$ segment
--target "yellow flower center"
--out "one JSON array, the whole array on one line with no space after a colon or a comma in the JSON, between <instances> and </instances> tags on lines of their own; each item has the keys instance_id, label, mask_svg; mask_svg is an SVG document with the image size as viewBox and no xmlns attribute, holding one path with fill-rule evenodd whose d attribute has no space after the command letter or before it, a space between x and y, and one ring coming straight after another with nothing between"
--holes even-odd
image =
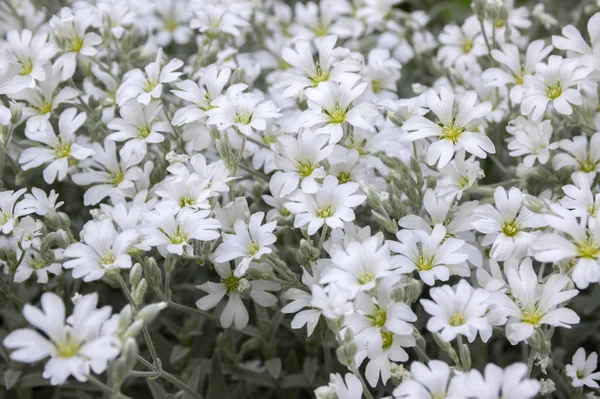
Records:
<instances>
[{"instance_id":1,"label":"yellow flower center","mask_svg":"<svg viewBox=\"0 0 600 399\"><path fill-rule=\"evenodd\" d=\"M592 239L589 235L583 242L577 243L577 249L579 257L589 259L597 259L600 254L600 247L597 242Z\"/></svg>"},{"instance_id":2,"label":"yellow flower center","mask_svg":"<svg viewBox=\"0 0 600 399\"><path fill-rule=\"evenodd\" d=\"M40 270L44 268L45 266L43 262L39 260L32 260L30 264L31 268L35 270Z\"/></svg>"},{"instance_id":3,"label":"yellow flower center","mask_svg":"<svg viewBox=\"0 0 600 399\"><path fill-rule=\"evenodd\" d=\"M235 292L238 290L240 279L236 277L233 275L230 276L226 278L221 278L221 283L224 284L226 289L227 293Z\"/></svg>"},{"instance_id":4,"label":"yellow flower center","mask_svg":"<svg viewBox=\"0 0 600 399\"><path fill-rule=\"evenodd\" d=\"M144 84L144 89L146 92L150 92L154 90L158 84L158 81L155 79L147 79Z\"/></svg>"},{"instance_id":5,"label":"yellow flower center","mask_svg":"<svg viewBox=\"0 0 600 399\"><path fill-rule=\"evenodd\" d=\"M247 248L249 256L254 256L260 249L260 245L253 242L250 244L249 244Z\"/></svg>"},{"instance_id":6,"label":"yellow flower center","mask_svg":"<svg viewBox=\"0 0 600 399\"><path fill-rule=\"evenodd\" d=\"M319 83L327 81L329 78L329 71L322 69L319 62L318 61L315 63L316 67L316 73L313 75L309 76L309 80L311 80L315 88Z\"/></svg>"},{"instance_id":7,"label":"yellow flower center","mask_svg":"<svg viewBox=\"0 0 600 399\"><path fill-rule=\"evenodd\" d=\"M374 93L379 93L382 89L381 84L378 80L374 80L370 83L372 84L372 89Z\"/></svg>"},{"instance_id":8,"label":"yellow flower center","mask_svg":"<svg viewBox=\"0 0 600 399\"><path fill-rule=\"evenodd\" d=\"M419 270L424 271L431 270L434 266L434 257L432 256L425 257L427 256L420 255L416 263L418 263L416 265Z\"/></svg>"},{"instance_id":9,"label":"yellow flower center","mask_svg":"<svg viewBox=\"0 0 600 399\"><path fill-rule=\"evenodd\" d=\"M358 279L360 284L362 285L370 283L375 277L373 273L369 271L366 272L361 274Z\"/></svg>"},{"instance_id":10,"label":"yellow flower center","mask_svg":"<svg viewBox=\"0 0 600 399\"><path fill-rule=\"evenodd\" d=\"M113 264L116 259L115 255L111 253L106 253L108 254L103 255L100 260L101 264L106 265Z\"/></svg>"},{"instance_id":11,"label":"yellow flower center","mask_svg":"<svg viewBox=\"0 0 600 399\"><path fill-rule=\"evenodd\" d=\"M247 110L245 111L238 111L235 116L235 120L234 118L235 123L244 124L246 125L251 123L253 115L248 111Z\"/></svg>"},{"instance_id":12,"label":"yellow flower center","mask_svg":"<svg viewBox=\"0 0 600 399\"><path fill-rule=\"evenodd\" d=\"M328 35L329 31L328 27L323 25L322 23L319 23L314 29L315 36L319 37L323 37L327 35Z\"/></svg>"},{"instance_id":13,"label":"yellow flower center","mask_svg":"<svg viewBox=\"0 0 600 399\"><path fill-rule=\"evenodd\" d=\"M194 204L194 200L192 198L185 196L179 199L179 205L182 209L183 208L188 205L190 205L190 206Z\"/></svg>"},{"instance_id":14,"label":"yellow flower center","mask_svg":"<svg viewBox=\"0 0 600 399\"><path fill-rule=\"evenodd\" d=\"M345 171L341 171L343 172L338 173L337 178L340 184L343 184L349 182L351 179L350 173Z\"/></svg>"},{"instance_id":15,"label":"yellow flower center","mask_svg":"<svg viewBox=\"0 0 600 399\"><path fill-rule=\"evenodd\" d=\"M508 237L512 237L516 236L519 232L519 226L516 221L517 220L512 220L504 223L502 227L502 232Z\"/></svg>"},{"instance_id":16,"label":"yellow flower center","mask_svg":"<svg viewBox=\"0 0 600 399\"><path fill-rule=\"evenodd\" d=\"M67 47L69 53L70 52L79 52L83 46L83 40L81 37L77 36L74 39L70 40Z\"/></svg>"},{"instance_id":17,"label":"yellow flower center","mask_svg":"<svg viewBox=\"0 0 600 399\"><path fill-rule=\"evenodd\" d=\"M329 116L329 122L335 124L341 124L345 122L345 120L346 114L348 110L347 109L343 109L337 104L336 104L333 111L330 112L324 109L323 112L327 115Z\"/></svg>"},{"instance_id":18,"label":"yellow flower center","mask_svg":"<svg viewBox=\"0 0 600 399\"><path fill-rule=\"evenodd\" d=\"M316 213L317 217L325 219L326 218L332 217L334 212L331 206L329 206L327 207L319 208Z\"/></svg>"},{"instance_id":19,"label":"yellow flower center","mask_svg":"<svg viewBox=\"0 0 600 399\"><path fill-rule=\"evenodd\" d=\"M442 127L442 134L441 138L444 139L448 140L454 145L456 145L461 135L466 129L465 127L461 128L455 127L454 125L448 126L442 125L444 124L439 123L440 127Z\"/></svg>"},{"instance_id":20,"label":"yellow flower center","mask_svg":"<svg viewBox=\"0 0 600 399\"><path fill-rule=\"evenodd\" d=\"M59 141L57 145L53 148L55 154L57 158L66 158L70 156L71 150L71 143L69 142L64 142L59 136Z\"/></svg>"},{"instance_id":21,"label":"yellow flower center","mask_svg":"<svg viewBox=\"0 0 600 399\"><path fill-rule=\"evenodd\" d=\"M307 177L311 175L313 173L314 169L314 165L309 161L298 161L297 159L296 163L297 171L302 177Z\"/></svg>"},{"instance_id":22,"label":"yellow flower center","mask_svg":"<svg viewBox=\"0 0 600 399\"><path fill-rule=\"evenodd\" d=\"M32 71L34 66L31 59L27 58L28 59L19 59L19 60L22 65L22 69L19 75L24 76L25 76L29 75Z\"/></svg>"},{"instance_id":23,"label":"yellow flower center","mask_svg":"<svg viewBox=\"0 0 600 399\"><path fill-rule=\"evenodd\" d=\"M178 23L176 19L172 18L167 18L169 19L165 20L164 25L165 30L172 33L173 32L177 29L178 25Z\"/></svg>"},{"instance_id":24,"label":"yellow flower center","mask_svg":"<svg viewBox=\"0 0 600 399\"><path fill-rule=\"evenodd\" d=\"M62 358L70 358L78 354L79 348L80 348L80 344L72 339L68 334L64 342L62 342L56 346L56 351L58 356Z\"/></svg>"},{"instance_id":25,"label":"yellow flower center","mask_svg":"<svg viewBox=\"0 0 600 399\"><path fill-rule=\"evenodd\" d=\"M178 225L174 234L170 236L167 235L167 236L172 244L176 244L177 245L182 244L187 242L189 237L188 236L181 228L179 225Z\"/></svg>"},{"instance_id":26,"label":"yellow flower center","mask_svg":"<svg viewBox=\"0 0 600 399\"><path fill-rule=\"evenodd\" d=\"M456 327L465 324L466 321L463 315L459 313L456 313L452 315L448 321L450 326Z\"/></svg>"},{"instance_id":27,"label":"yellow flower center","mask_svg":"<svg viewBox=\"0 0 600 399\"><path fill-rule=\"evenodd\" d=\"M387 318L386 311L383 309L376 305L376 307L375 312L367 316L370 320L371 321L371 325L375 327L381 328L385 325Z\"/></svg>"},{"instance_id":28,"label":"yellow flower center","mask_svg":"<svg viewBox=\"0 0 600 399\"><path fill-rule=\"evenodd\" d=\"M547 95L549 98L553 100L559 97L562 93L562 89L559 82L558 81L555 85L547 87Z\"/></svg>"},{"instance_id":29,"label":"yellow flower center","mask_svg":"<svg viewBox=\"0 0 600 399\"><path fill-rule=\"evenodd\" d=\"M148 137L150 135L151 131L150 127L148 126L143 126L138 129L138 134L140 138L144 139Z\"/></svg>"},{"instance_id":30,"label":"yellow flower center","mask_svg":"<svg viewBox=\"0 0 600 399\"><path fill-rule=\"evenodd\" d=\"M125 173L124 172L121 168L116 169L118 170L110 171L110 174L109 183L116 187L117 186L122 182L123 182Z\"/></svg>"},{"instance_id":31,"label":"yellow flower center","mask_svg":"<svg viewBox=\"0 0 600 399\"><path fill-rule=\"evenodd\" d=\"M524 310L522 310L522 322L533 325L534 326L539 326L544 315L538 310L536 309L532 311Z\"/></svg>"},{"instance_id":32,"label":"yellow flower center","mask_svg":"<svg viewBox=\"0 0 600 399\"><path fill-rule=\"evenodd\" d=\"M596 164L597 163L593 162L589 157L579 162L580 170L584 172L588 173L592 172L596 170Z\"/></svg>"},{"instance_id":33,"label":"yellow flower center","mask_svg":"<svg viewBox=\"0 0 600 399\"><path fill-rule=\"evenodd\" d=\"M496 19L495 21L495 25L497 28L501 28L505 26L505 21L502 19Z\"/></svg>"},{"instance_id":34,"label":"yellow flower center","mask_svg":"<svg viewBox=\"0 0 600 399\"><path fill-rule=\"evenodd\" d=\"M291 214L290 211L286 208L285 207L281 207L279 210L280 214L284 217L286 217L290 215Z\"/></svg>"},{"instance_id":35,"label":"yellow flower center","mask_svg":"<svg viewBox=\"0 0 600 399\"><path fill-rule=\"evenodd\" d=\"M393 342L393 333L391 332L385 331L381 331L382 345L383 350L387 350L392 346Z\"/></svg>"},{"instance_id":36,"label":"yellow flower center","mask_svg":"<svg viewBox=\"0 0 600 399\"><path fill-rule=\"evenodd\" d=\"M53 106L51 101L45 101L39 109L39 113L42 114L46 114L52 112Z\"/></svg>"},{"instance_id":37,"label":"yellow flower center","mask_svg":"<svg viewBox=\"0 0 600 399\"><path fill-rule=\"evenodd\" d=\"M462 49L463 53L467 54L470 53L473 48L473 43L471 40L467 40L462 43Z\"/></svg>"}]
</instances>

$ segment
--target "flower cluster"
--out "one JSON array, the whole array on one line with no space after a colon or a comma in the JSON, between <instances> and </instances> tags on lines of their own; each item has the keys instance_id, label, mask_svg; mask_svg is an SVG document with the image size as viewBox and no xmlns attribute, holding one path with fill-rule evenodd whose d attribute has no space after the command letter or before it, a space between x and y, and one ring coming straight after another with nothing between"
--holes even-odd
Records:
<instances>
[{"instance_id":1,"label":"flower cluster","mask_svg":"<svg viewBox=\"0 0 600 399\"><path fill-rule=\"evenodd\" d=\"M292 2L277 0L80 0L63 3L45 0L5 0L0 6L0 275L4 388L18 397L56 397L72 387L113 398L152 397L220 398L274 397L452 399L532 398L542 396L592 398L600 380L596 354L600 282L600 2L585 0L566 13L562 2L474 0L469 8L461 1L333 0Z\"/></svg>"}]
</instances>

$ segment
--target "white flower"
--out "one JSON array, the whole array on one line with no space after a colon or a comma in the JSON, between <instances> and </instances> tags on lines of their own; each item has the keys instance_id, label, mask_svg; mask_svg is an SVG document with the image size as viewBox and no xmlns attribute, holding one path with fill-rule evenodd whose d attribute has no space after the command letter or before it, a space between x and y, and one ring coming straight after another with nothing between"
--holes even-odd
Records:
<instances>
[{"instance_id":1,"label":"white flower","mask_svg":"<svg viewBox=\"0 0 600 399\"><path fill-rule=\"evenodd\" d=\"M458 251L464 246L464 241L456 238L446 237L446 229L442 224L436 224L430 235L423 231L400 230L396 235L399 241L389 241L391 251L400 254L392 257L393 263L399 273L411 274L414 270L418 272L421 279L428 285L432 286L436 280L447 281L452 273L464 276L470 276L470 270L465 262L470 255Z\"/></svg>"},{"instance_id":2,"label":"white flower","mask_svg":"<svg viewBox=\"0 0 600 399\"><path fill-rule=\"evenodd\" d=\"M433 90L428 91L426 95L427 107L440 119L437 123L418 115L414 115L405 122L403 127L408 133L406 138L412 141L434 136L438 137L438 141L430 144L427 154L427 163L432 166L438 161L437 168L443 168L452 158L455 152L462 149L480 158L486 158L488 153L495 153L495 148L492 142L485 134L476 132L473 123L491 111L492 103L486 102L476 105L478 95L473 91L467 91L458 99L450 86L441 86L439 97ZM455 104L459 109L455 113Z\"/></svg>"},{"instance_id":3,"label":"white flower","mask_svg":"<svg viewBox=\"0 0 600 399\"><path fill-rule=\"evenodd\" d=\"M247 224L244 220L237 220L234 224L234 234L223 234L223 241L217 248L214 253L216 262L221 263L228 262L235 259L242 258L235 270L234 275L239 278L245 274L252 261L258 260L264 255L269 254L273 251L269 246L277 241L277 239L273 232L277 226L277 222L271 222L261 226L265 216L264 212L258 212L251 215Z\"/></svg>"},{"instance_id":4,"label":"white flower","mask_svg":"<svg viewBox=\"0 0 600 399\"><path fill-rule=\"evenodd\" d=\"M595 380L600 380L600 372L594 372L597 367L598 356L596 352L592 352L586 359L586 353L584 348L579 348L574 355L572 359L572 364L566 365L566 374L573 380L571 384L575 387L579 387L586 386L592 388L598 388L599 386Z\"/></svg>"},{"instance_id":5,"label":"white flower","mask_svg":"<svg viewBox=\"0 0 600 399\"><path fill-rule=\"evenodd\" d=\"M57 202L58 195L53 189L48 193L36 187L31 187L31 194L26 193L23 201L27 206L29 208L33 208L35 213L38 215L43 216L47 214L54 212L65 203L63 201Z\"/></svg>"},{"instance_id":6,"label":"white flower","mask_svg":"<svg viewBox=\"0 0 600 399\"><path fill-rule=\"evenodd\" d=\"M159 49L155 61L147 65L144 69L145 73L139 69L135 69L128 72L123 76L124 81L116 92L116 103L120 106L126 103L129 99L136 98L138 102L147 106L152 99L159 99L162 94L162 84L176 81L182 73L175 71L183 66L183 61L176 59L171 60L161 69L162 49Z\"/></svg>"},{"instance_id":7,"label":"white flower","mask_svg":"<svg viewBox=\"0 0 600 399\"><path fill-rule=\"evenodd\" d=\"M3 344L6 348L15 349L10 355L11 360L28 363L34 363L50 356L44 367L43 377L50 380L51 385L62 385L70 375L81 382L87 381L90 370L97 374L103 373L109 361L115 358L119 353L119 341L113 336L100 334L101 325L111 316L111 308L107 306L100 309L96 309L98 298L97 292L82 297L78 300L71 316L65 320L65 307L61 298L53 293L44 293L41 298L42 311L28 304L24 305L23 314L27 321L45 333L45 337L35 330L27 328L15 330L4 339Z\"/></svg>"},{"instance_id":8,"label":"white flower","mask_svg":"<svg viewBox=\"0 0 600 399\"><path fill-rule=\"evenodd\" d=\"M549 226L564 234L564 236L553 233L543 234L531 245L536 260L543 262L557 262L568 258L571 262L571 277L579 289L585 289L592 283L600 282L600 224L598 220L600 214L593 218L582 217L579 222L576 218L576 213L565 209L555 204L551 208L552 214L543 215Z\"/></svg>"},{"instance_id":9,"label":"white flower","mask_svg":"<svg viewBox=\"0 0 600 399\"><path fill-rule=\"evenodd\" d=\"M440 177L437 182L435 193L449 201L455 198L460 200L465 190L475 186L478 180L485 175L474 155L466 160L466 152L460 149L455 155L453 160L440 170Z\"/></svg>"},{"instance_id":10,"label":"white flower","mask_svg":"<svg viewBox=\"0 0 600 399\"><path fill-rule=\"evenodd\" d=\"M519 259L526 255L530 245L535 238L535 234L528 231L545 225L544 219L540 216L533 213L523 206L523 195L519 189L513 187L507 192L502 186L495 189L494 198L495 207L490 204L485 204L474 210L478 218L472 222L474 228L485 235L481 244L485 246L492 244L490 257L499 261L505 260L511 257Z\"/></svg>"},{"instance_id":11,"label":"white flower","mask_svg":"<svg viewBox=\"0 0 600 399\"><path fill-rule=\"evenodd\" d=\"M319 186L316 179L320 179L325 178L326 174L321 162L331 155L334 145L326 145L329 138L325 135L315 135L311 132L305 131L296 138L286 135L278 137L278 142L274 145L275 157L274 159L276 167L282 171L275 174L271 179L269 183L271 188L282 196L286 196L291 193L297 188L299 183L302 191L308 194L317 193Z\"/></svg>"},{"instance_id":12,"label":"white flower","mask_svg":"<svg viewBox=\"0 0 600 399\"><path fill-rule=\"evenodd\" d=\"M354 374L348 373L345 375L345 379L338 373L330 375L330 385L317 388L314 392L317 399L362 399L363 388L361 382Z\"/></svg>"},{"instance_id":13,"label":"white flower","mask_svg":"<svg viewBox=\"0 0 600 399\"><path fill-rule=\"evenodd\" d=\"M0 64L7 65L9 62L19 64L21 67L19 74L28 78L27 86L31 88L34 86L36 81L43 81L47 78L46 69L50 60L55 54L57 49L52 43L48 41L48 34L41 32L34 35L29 29L24 29L20 32L13 30L9 31L6 38L3 54L3 60Z\"/></svg>"},{"instance_id":14,"label":"white flower","mask_svg":"<svg viewBox=\"0 0 600 399\"><path fill-rule=\"evenodd\" d=\"M352 301L356 293L336 283L332 283L324 287L318 284L313 284L311 288L312 298L310 304L311 307L319 310L325 318L337 320L342 317L354 313L355 311Z\"/></svg>"},{"instance_id":15,"label":"white flower","mask_svg":"<svg viewBox=\"0 0 600 399\"><path fill-rule=\"evenodd\" d=\"M93 281L102 278L104 274L114 272L120 269L129 269L132 265L131 257L128 253L132 246L138 239L138 233L134 230L129 230L118 234L111 220L106 219L99 221L90 221L85 224L82 231L83 242L71 244L64 252L65 257L74 259L64 262L65 269L73 269L73 278L82 278L86 282Z\"/></svg>"},{"instance_id":16,"label":"white flower","mask_svg":"<svg viewBox=\"0 0 600 399\"><path fill-rule=\"evenodd\" d=\"M24 200L19 201L19 198L25 193L26 189L24 188L15 192L12 190L0 192L0 231L4 234L8 234L12 232L13 228L18 222L18 218L34 212L35 210L30 203Z\"/></svg>"},{"instance_id":17,"label":"white flower","mask_svg":"<svg viewBox=\"0 0 600 399\"><path fill-rule=\"evenodd\" d=\"M156 100L150 102L145 106L134 100L130 100L121 106L119 112L122 118L115 118L106 126L112 130L116 130L116 132L109 134L105 139L120 142L125 140L125 145L120 149L119 154L124 161L140 162L146 156L147 150L147 144L154 144L163 142L165 139L161 133L170 132L170 127L168 122L160 120L160 114L162 110L161 102Z\"/></svg>"},{"instance_id":18,"label":"white flower","mask_svg":"<svg viewBox=\"0 0 600 399\"><path fill-rule=\"evenodd\" d=\"M194 174L198 176L198 180L207 184L210 189L212 195L216 195L230 191L228 183L236 178L232 177L224 162L220 159L207 165L206 158L201 154L196 154L189 159L189 167L185 164L180 162L174 163L167 168L167 171L182 181L186 181Z\"/></svg>"},{"instance_id":19,"label":"white flower","mask_svg":"<svg viewBox=\"0 0 600 399\"><path fill-rule=\"evenodd\" d=\"M519 399L534 399L540 391L540 383L533 379L527 378L528 374L527 364L521 363L516 363L509 366L504 369L491 363L486 365L483 375L479 370L472 370L466 374L460 374L455 377L463 388L463 394L468 397L472 397L480 399L500 399L504 398Z\"/></svg>"},{"instance_id":20,"label":"white flower","mask_svg":"<svg viewBox=\"0 0 600 399\"><path fill-rule=\"evenodd\" d=\"M311 293L301 289L295 288L289 288L284 294L284 298L292 300L280 310L283 313L296 313L290 325L294 329L300 329L306 325L307 329L307 336L311 336L320 319L321 311L311 306L312 297ZM318 261L312 265L313 275L303 268L302 282L310 291L314 285L317 284L320 278L321 269L323 268L322 261Z\"/></svg>"},{"instance_id":21,"label":"white flower","mask_svg":"<svg viewBox=\"0 0 600 399\"><path fill-rule=\"evenodd\" d=\"M560 148L566 152L558 154L553 158L553 167L558 170L565 167L569 167L589 174L592 179L600 168L600 133L595 133L588 142L588 136L583 135L579 135L572 138L572 140L564 139L560 141Z\"/></svg>"},{"instance_id":22,"label":"white flower","mask_svg":"<svg viewBox=\"0 0 600 399\"><path fill-rule=\"evenodd\" d=\"M325 125L314 130L316 134L328 134L330 144L338 143L343 135L343 125L347 123L354 127L372 130L373 126L371 119L378 115L375 105L369 102L355 102L366 89L368 84L364 82L356 84L356 79L347 79L340 84L329 81L323 82L315 88L306 89L305 93L308 100L309 109L302 114L299 119L299 125L306 127L311 127L317 125Z\"/></svg>"},{"instance_id":23,"label":"white flower","mask_svg":"<svg viewBox=\"0 0 600 399\"><path fill-rule=\"evenodd\" d=\"M62 267L62 249L57 249L53 251L53 260L49 261L47 256L42 256L38 251L28 251L25 255L14 276L14 280L17 284L23 282L29 279L35 273L37 283L42 284L48 283L49 279L49 273L56 275L60 274Z\"/></svg>"},{"instance_id":24,"label":"white flower","mask_svg":"<svg viewBox=\"0 0 600 399\"><path fill-rule=\"evenodd\" d=\"M377 282L385 278L391 274L390 255L387 244L382 244L382 237L378 236L373 236L362 242L352 242L332 255L332 266L325 269L323 272L319 284L325 284L335 282L354 292L363 291L369 291L375 287Z\"/></svg>"},{"instance_id":25,"label":"white flower","mask_svg":"<svg viewBox=\"0 0 600 399\"><path fill-rule=\"evenodd\" d=\"M211 102L212 108L204 113L208 116L207 125L217 125L219 130L224 130L228 128L233 127L246 136L251 136L254 131L262 131L266 129L267 125L267 120L280 116L279 109L272 101L264 101L263 97L254 93L241 93L245 86L231 86L224 95L220 95Z\"/></svg>"},{"instance_id":26,"label":"white flower","mask_svg":"<svg viewBox=\"0 0 600 399\"><path fill-rule=\"evenodd\" d=\"M211 102L216 98L221 95L224 88L227 84L231 75L231 70L228 68L223 68L219 71L217 64L211 64L204 69L201 80L199 84L191 80L186 80L173 84L177 89L171 91L173 94L191 104L177 110L174 115L172 121L174 125L178 126L190 123L198 120L204 117L207 111L215 107ZM240 84L231 86L241 89L246 86Z\"/></svg>"},{"instance_id":27,"label":"white flower","mask_svg":"<svg viewBox=\"0 0 600 399\"><path fill-rule=\"evenodd\" d=\"M530 43L527 49L524 62L521 61L519 48L515 45L510 43L501 44L501 50L493 49L491 53L493 58L505 68L488 68L482 75L482 79L489 82L485 86L498 87L505 87L510 84L510 100L515 104L520 104L523 98L525 89L523 85L525 76L534 74L536 65L542 61L552 50L552 46L546 46L544 40L537 40Z\"/></svg>"},{"instance_id":28,"label":"white flower","mask_svg":"<svg viewBox=\"0 0 600 399\"><path fill-rule=\"evenodd\" d=\"M200 9L194 10L194 15L190 22L190 27L193 29L197 29L206 35L215 36L219 36L220 32L228 33L234 36L239 36L241 32L239 29L248 26L248 22L241 18L233 12L228 11L226 7L221 5L204 4Z\"/></svg>"},{"instance_id":29,"label":"white flower","mask_svg":"<svg viewBox=\"0 0 600 399\"><path fill-rule=\"evenodd\" d=\"M573 88L584 81L590 71L586 68L580 67L576 61L553 55L549 57L548 64L540 63L536 64L536 75L526 75L524 78L525 91L523 99L521 103L521 112L525 115L531 115L532 120L537 120L541 119L545 112L550 101L555 109L558 113L565 115L570 115L574 112L571 104L576 105L582 105L582 98L577 88Z\"/></svg>"},{"instance_id":30,"label":"white flower","mask_svg":"<svg viewBox=\"0 0 600 399\"><path fill-rule=\"evenodd\" d=\"M76 66L76 57L79 53L84 56L92 57L96 55L98 51L95 47L102 42L101 36L94 32L86 32L87 28L91 25L95 17L94 13L87 10L83 10L77 11L74 15L71 9L67 7L63 7L58 15L54 15L50 22L53 32L61 45L63 52L54 63L53 70L62 70L61 75L61 80L65 81L74 75Z\"/></svg>"},{"instance_id":31,"label":"white flower","mask_svg":"<svg viewBox=\"0 0 600 399\"><path fill-rule=\"evenodd\" d=\"M565 195L560 201L560 205L567 209L572 210L573 214L574 215L581 218L586 217L591 217L589 221L594 221L600 207L600 193L595 193L592 191L593 183L588 174L581 172L576 172L571 175L571 179L575 184L564 185L562 189Z\"/></svg>"},{"instance_id":32,"label":"white flower","mask_svg":"<svg viewBox=\"0 0 600 399\"><path fill-rule=\"evenodd\" d=\"M553 35L552 40L553 45L558 49L565 50L582 55L589 55L593 54L595 44L600 43L600 31L597 26L600 26L600 13L596 13L588 20L587 27L590 39L590 45L586 42L580 32L575 26L571 25L564 26L561 31L563 36Z\"/></svg>"},{"instance_id":33,"label":"white flower","mask_svg":"<svg viewBox=\"0 0 600 399\"><path fill-rule=\"evenodd\" d=\"M293 67L282 74L280 82L276 83L274 87L286 87L283 93L284 98L296 95L306 88L311 87L316 87L322 82L330 81L339 82L357 78L356 72L360 71L360 64L358 60L350 56L350 50L342 47L334 47L337 40L336 36L330 35L317 40L318 61L314 60L310 41L299 39L294 44L295 49L286 46L282 50L282 59Z\"/></svg>"},{"instance_id":34,"label":"white flower","mask_svg":"<svg viewBox=\"0 0 600 399\"><path fill-rule=\"evenodd\" d=\"M353 221L356 217L352 209L361 204L366 200L366 196L362 194L354 194L359 188L359 184L352 182L342 184L338 184L338 179L332 176L326 176L322 185L315 194L307 194L299 190L296 191L289 196L289 201L284 204L285 208L295 215L294 224L296 228L308 225L307 231L309 235L313 235L325 224L331 228L334 229L343 227L343 221Z\"/></svg>"},{"instance_id":35,"label":"white flower","mask_svg":"<svg viewBox=\"0 0 600 399\"><path fill-rule=\"evenodd\" d=\"M247 325L249 318L248 312L242 300L244 297L248 296L259 305L265 307L269 307L277 304L277 298L268 291L279 291L280 285L274 282L263 280L250 281L243 277L237 277L232 273L229 263L220 264L216 262L215 269L220 277L220 283L207 282L195 287L209 294L196 301L196 306L202 310L208 310L213 308L218 305L222 298L226 295L228 296L228 301L220 316L220 322L223 328L228 328L233 324L236 330L241 330Z\"/></svg>"},{"instance_id":36,"label":"white flower","mask_svg":"<svg viewBox=\"0 0 600 399\"><path fill-rule=\"evenodd\" d=\"M44 144L47 148L37 147L28 147L20 154L19 161L25 171L39 166L48 163L43 172L43 176L46 183L51 184L57 179L61 182L66 177L69 167L79 161L89 157L93 154L93 150L84 147L76 143L76 139L75 132L82 126L86 119L86 115L84 112L77 114L77 108L69 108L61 113L59 120L59 135L56 135L51 124L46 122L40 126L39 130L30 130L26 129L25 134L29 139Z\"/></svg>"},{"instance_id":37,"label":"white flower","mask_svg":"<svg viewBox=\"0 0 600 399\"><path fill-rule=\"evenodd\" d=\"M412 399L459 398L458 394L462 393L464 387L450 379L450 367L445 363L438 360L432 360L426 365L416 361L412 362L410 369L413 378L402 382L393 392L394 398Z\"/></svg>"},{"instance_id":38,"label":"white flower","mask_svg":"<svg viewBox=\"0 0 600 399\"><path fill-rule=\"evenodd\" d=\"M143 172L139 167L135 166L139 161L135 159L130 159L129 161L119 160L117 156L116 143L111 140L104 140L104 146L98 143L93 143L92 148L93 152L92 161L81 173L77 173L72 176L73 181L79 185L91 185L84 194L84 205L94 205L98 203L108 196L115 199L129 198L133 197L135 189L134 181L140 178Z\"/></svg>"},{"instance_id":39,"label":"white flower","mask_svg":"<svg viewBox=\"0 0 600 399\"><path fill-rule=\"evenodd\" d=\"M524 155L523 162L526 166L532 167L537 159L542 166L547 163L550 157L550 152L559 147L559 143L555 142L551 143L553 128L550 120L538 121L531 121L523 117L519 117L515 120L511 120L505 130L514 136L508 143L507 147L510 151L509 155L515 157L520 157Z\"/></svg>"},{"instance_id":40,"label":"white flower","mask_svg":"<svg viewBox=\"0 0 600 399\"><path fill-rule=\"evenodd\" d=\"M190 244L190 240L210 241L219 237L219 233L216 230L220 227L220 223L214 218L208 218L210 210L195 211L188 207L181 209L177 208L168 203L159 203L153 211L144 213L145 226L141 230L143 236L143 240L140 246L155 246L163 254L171 253L181 256L185 253L187 255L193 255L193 249Z\"/></svg>"},{"instance_id":41,"label":"white flower","mask_svg":"<svg viewBox=\"0 0 600 399\"><path fill-rule=\"evenodd\" d=\"M424 298L420 301L426 312L432 316L427 323L427 329L434 333L440 332L443 339L449 342L455 339L458 334L466 336L469 342L473 342L479 332L483 342L487 342L492 335L492 327L485 316L488 310L486 299L488 295L486 291L481 289L473 289L466 280L460 280L458 284L453 287L447 285L430 289L430 295L433 301Z\"/></svg>"},{"instance_id":42,"label":"white flower","mask_svg":"<svg viewBox=\"0 0 600 399\"><path fill-rule=\"evenodd\" d=\"M40 241L39 237L42 233L41 230L43 226L43 222L36 220L30 216L26 216L20 220L19 223L14 226L13 231L13 236L17 239L18 243L20 249L25 250L29 250L32 246L39 247Z\"/></svg>"},{"instance_id":43,"label":"white flower","mask_svg":"<svg viewBox=\"0 0 600 399\"><path fill-rule=\"evenodd\" d=\"M579 317L573 310L558 306L579 294L577 290L564 290L569 282L569 277L558 274L553 274L543 283L538 282L537 274L533 269L530 258L526 258L521 264L518 270L514 268L505 269L506 276L510 289L510 296L504 293L494 292L490 297L490 302L493 306L489 320L499 320L501 325L507 321L506 328L506 335L509 341L514 345L531 337L535 329L543 325L570 328L570 325L579 323Z\"/></svg>"},{"instance_id":44,"label":"white flower","mask_svg":"<svg viewBox=\"0 0 600 399\"><path fill-rule=\"evenodd\" d=\"M481 28L476 16L472 16L466 19L462 27L454 25L446 25L439 37L442 46L439 50L437 56L443 63L446 68L453 66L461 68L477 65L477 58L485 54L486 52L485 42L481 34Z\"/></svg>"}]
</instances>

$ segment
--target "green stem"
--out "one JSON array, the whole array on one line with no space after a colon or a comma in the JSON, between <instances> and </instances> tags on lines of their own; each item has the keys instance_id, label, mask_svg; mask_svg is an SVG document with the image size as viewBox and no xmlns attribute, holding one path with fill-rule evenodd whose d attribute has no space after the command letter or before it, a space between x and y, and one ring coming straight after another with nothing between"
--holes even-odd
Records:
<instances>
[{"instance_id":1,"label":"green stem","mask_svg":"<svg viewBox=\"0 0 600 399\"><path fill-rule=\"evenodd\" d=\"M159 368L161 363L159 359L150 334L148 328L144 323L142 330L147 346L153 361ZM129 290L126 283L120 274L117 274L117 280L121 288L131 305L133 310L134 316L139 310L139 309L135 302L135 301Z\"/></svg>"},{"instance_id":2,"label":"green stem","mask_svg":"<svg viewBox=\"0 0 600 399\"><path fill-rule=\"evenodd\" d=\"M203 397L176 377L159 367L157 368L142 357L138 355L138 361L148 368L152 370L160 377L170 382L174 385L187 393L193 397L197 399L203 399Z\"/></svg>"}]
</instances>

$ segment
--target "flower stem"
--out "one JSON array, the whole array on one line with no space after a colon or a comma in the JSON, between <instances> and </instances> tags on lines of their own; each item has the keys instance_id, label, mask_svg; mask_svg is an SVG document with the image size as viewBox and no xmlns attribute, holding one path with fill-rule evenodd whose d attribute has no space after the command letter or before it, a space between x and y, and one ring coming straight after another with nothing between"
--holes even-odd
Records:
<instances>
[{"instance_id":1,"label":"flower stem","mask_svg":"<svg viewBox=\"0 0 600 399\"><path fill-rule=\"evenodd\" d=\"M138 361L151 370L155 373L157 377L160 377L170 382L174 385L187 393L193 397L197 399L203 399L203 397L176 377L162 369L162 367L156 367L140 356L138 356Z\"/></svg>"}]
</instances>

